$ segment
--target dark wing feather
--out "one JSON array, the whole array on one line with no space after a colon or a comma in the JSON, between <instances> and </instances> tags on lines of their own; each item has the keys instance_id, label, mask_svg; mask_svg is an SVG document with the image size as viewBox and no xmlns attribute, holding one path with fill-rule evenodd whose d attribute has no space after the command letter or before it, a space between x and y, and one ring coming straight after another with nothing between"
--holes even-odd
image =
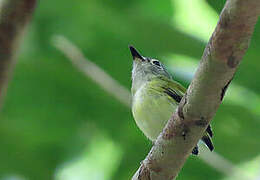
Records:
<instances>
[{"instance_id":1,"label":"dark wing feather","mask_svg":"<svg viewBox=\"0 0 260 180\"><path fill-rule=\"evenodd\" d=\"M213 133L212 130L211 125L208 125L207 129L206 130L210 137L213 137Z\"/></svg>"},{"instance_id":2,"label":"dark wing feather","mask_svg":"<svg viewBox=\"0 0 260 180\"><path fill-rule=\"evenodd\" d=\"M177 93L177 92L170 88L167 88L163 87L165 93L169 95L171 97L177 102L180 103L180 102L182 98L183 97L178 94Z\"/></svg>"},{"instance_id":3,"label":"dark wing feather","mask_svg":"<svg viewBox=\"0 0 260 180\"><path fill-rule=\"evenodd\" d=\"M186 91L186 90L182 85L177 82L172 80L165 77L159 77L160 80L163 80L163 86L159 87L162 88L164 92L172 98L178 103L180 103L181 100ZM210 137L214 136L213 135L213 133L210 124L207 128L205 133L201 140L206 144L208 148L212 151L214 148L213 144ZM197 146L193 148L192 154L196 155L197 153L198 155L198 148Z\"/></svg>"}]
</instances>

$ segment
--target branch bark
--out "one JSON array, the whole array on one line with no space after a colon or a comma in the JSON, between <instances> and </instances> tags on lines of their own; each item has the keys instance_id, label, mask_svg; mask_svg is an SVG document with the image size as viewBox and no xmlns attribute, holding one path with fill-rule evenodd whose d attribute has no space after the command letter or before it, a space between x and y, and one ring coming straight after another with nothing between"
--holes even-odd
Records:
<instances>
[{"instance_id":1,"label":"branch bark","mask_svg":"<svg viewBox=\"0 0 260 180\"><path fill-rule=\"evenodd\" d=\"M21 35L33 12L37 0L2 0L0 3L0 104L7 85L9 73L11 70L14 63L15 50L18 44L18 40Z\"/></svg>"},{"instance_id":2,"label":"branch bark","mask_svg":"<svg viewBox=\"0 0 260 180\"><path fill-rule=\"evenodd\" d=\"M215 114L234 75L243 56L248 48L251 37L260 12L260 0L227 0L224 8L221 13L219 22L205 50L197 71L190 85L177 110L168 122L163 131L158 137L153 147L131 180L173 180L178 174L192 150L202 136L206 128Z\"/></svg>"},{"instance_id":3,"label":"branch bark","mask_svg":"<svg viewBox=\"0 0 260 180\"><path fill-rule=\"evenodd\" d=\"M129 90L123 86L101 68L84 56L82 51L74 44L65 37L60 35L53 36L52 41L53 45L65 55L71 62L77 70L83 73L87 77L91 79L105 91L113 96L124 105L129 108L131 108L131 104L130 100L131 94ZM246 171L237 167L228 160L216 152L209 152L205 146L200 147L200 153L198 157L202 159L206 163L210 166L224 175L230 176L230 174L233 174L240 179L250 180L253 179Z\"/></svg>"}]
</instances>

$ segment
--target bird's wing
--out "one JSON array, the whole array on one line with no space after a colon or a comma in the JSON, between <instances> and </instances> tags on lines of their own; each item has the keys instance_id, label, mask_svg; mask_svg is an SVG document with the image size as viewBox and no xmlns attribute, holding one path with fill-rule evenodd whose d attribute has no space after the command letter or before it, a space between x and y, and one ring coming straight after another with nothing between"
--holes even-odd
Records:
<instances>
[{"instance_id":1,"label":"bird's wing","mask_svg":"<svg viewBox=\"0 0 260 180\"><path fill-rule=\"evenodd\" d=\"M163 85L162 89L163 88L165 93L166 93L176 101L179 103L184 95L186 91L186 88L182 86L182 85L175 81L167 78L165 77L158 77L163 81L162 85Z\"/></svg>"},{"instance_id":2,"label":"bird's wing","mask_svg":"<svg viewBox=\"0 0 260 180\"><path fill-rule=\"evenodd\" d=\"M162 76L163 77L159 77L158 81L162 82L160 83L158 83L167 95L171 98L176 102L179 103L184 95L186 91L186 88L182 86L182 85L175 81ZM214 147L212 143L211 138L213 135L212 130L210 125L209 125L206 130L201 140L204 142L211 151L215 148ZM196 149L196 146L194 149L195 150L194 153L197 154L195 153Z\"/></svg>"}]
</instances>

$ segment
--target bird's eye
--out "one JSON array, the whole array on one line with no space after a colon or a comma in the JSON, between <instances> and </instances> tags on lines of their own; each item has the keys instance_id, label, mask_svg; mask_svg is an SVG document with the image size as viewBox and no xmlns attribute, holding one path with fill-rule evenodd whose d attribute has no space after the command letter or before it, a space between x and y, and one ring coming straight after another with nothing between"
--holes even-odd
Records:
<instances>
[{"instance_id":1,"label":"bird's eye","mask_svg":"<svg viewBox=\"0 0 260 180\"><path fill-rule=\"evenodd\" d=\"M153 64L157 66L160 66L160 62L155 60L156 61L152 61Z\"/></svg>"}]
</instances>

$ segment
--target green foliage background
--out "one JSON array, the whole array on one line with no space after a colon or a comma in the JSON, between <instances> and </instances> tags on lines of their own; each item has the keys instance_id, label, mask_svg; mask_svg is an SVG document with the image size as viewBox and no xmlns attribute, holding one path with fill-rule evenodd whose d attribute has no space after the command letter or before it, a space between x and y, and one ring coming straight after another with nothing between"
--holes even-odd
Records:
<instances>
[{"instance_id":1,"label":"green foliage background","mask_svg":"<svg viewBox=\"0 0 260 180\"><path fill-rule=\"evenodd\" d=\"M143 0L124 1L120 0L79 0L75 1L51 0L39 1L33 20L29 27L18 55L18 60L1 113L0 130L0 180L46 180L50 179L61 180L110 180L129 179L138 167L140 162L145 157L152 145L142 134L134 123L130 110L76 69L71 64L51 43L52 36L58 34L64 35L82 49L85 55L130 90L131 82L131 60L128 45L133 44L146 56L156 57L174 68L175 60L169 57L175 54L194 59L198 62L203 52L206 42L196 34L182 31L172 20L178 10L173 1ZM239 167L254 161L259 157L260 142L259 140L260 112L259 91L260 93L259 62L260 24L258 23L249 49L237 73L225 100L219 109L213 121L215 151ZM198 158L190 157L178 178L183 180L208 179L214 180L227 178L226 175L213 168ZM209 9L205 9L202 13L208 16L209 10L219 14L224 4L224 0L218 1L208 0ZM183 76L176 74L173 70L173 77L187 86L189 82ZM251 171L244 167L244 171ZM252 164L251 169L256 167Z\"/></svg>"}]
</instances>

